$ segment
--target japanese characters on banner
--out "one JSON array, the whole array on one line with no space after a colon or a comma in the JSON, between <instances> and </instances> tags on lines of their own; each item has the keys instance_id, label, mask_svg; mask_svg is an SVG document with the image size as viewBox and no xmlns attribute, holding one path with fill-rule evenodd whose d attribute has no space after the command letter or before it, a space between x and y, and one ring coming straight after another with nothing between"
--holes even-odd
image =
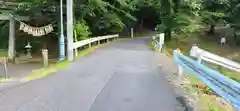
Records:
<instances>
[{"instance_id":1,"label":"japanese characters on banner","mask_svg":"<svg viewBox=\"0 0 240 111\"><path fill-rule=\"evenodd\" d=\"M53 31L54 29L53 30L53 26L54 25L50 24L46 26L40 27L33 27L26 24L22 22L20 22L20 26L19 30L21 30L25 32L34 36L42 36L47 34Z\"/></svg>"}]
</instances>

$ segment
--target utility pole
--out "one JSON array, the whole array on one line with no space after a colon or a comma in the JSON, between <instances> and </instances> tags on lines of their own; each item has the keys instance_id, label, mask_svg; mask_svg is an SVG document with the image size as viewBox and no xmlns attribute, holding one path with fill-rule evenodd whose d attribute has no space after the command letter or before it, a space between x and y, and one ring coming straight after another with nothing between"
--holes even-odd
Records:
<instances>
[{"instance_id":1,"label":"utility pole","mask_svg":"<svg viewBox=\"0 0 240 111\"><path fill-rule=\"evenodd\" d=\"M73 0L66 0L67 6L67 57L68 61L72 61L73 59Z\"/></svg>"},{"instance_id":2,"label":"utility pole","mask_svg":"<svg viewBox=\"0 0 240 111\"><path fill-rule=\"evenodd\" d=\"M63 0L60 0L60 18L61 30L59 40L59 61L63 61L65 58L65 41L63 29Z\"/></svg>"}]
</instances>

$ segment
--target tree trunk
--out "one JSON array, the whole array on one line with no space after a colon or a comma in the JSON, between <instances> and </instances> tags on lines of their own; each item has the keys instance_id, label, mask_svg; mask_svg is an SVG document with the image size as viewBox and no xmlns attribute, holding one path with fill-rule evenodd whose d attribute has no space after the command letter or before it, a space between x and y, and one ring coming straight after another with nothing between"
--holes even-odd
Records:
<instances>
[{"instance_id":1,"label":"tree trunk","mask_svg":"<svg viewBox=\"0 0 240 111\"><path fill-rule=\"evenodd\" d=\"M143 29L143 25L144 21L142 17L141 19L140 24L140 31L144 30Z\"/></svg>"},{"instance_id":2,"label":"tree trunk","mask_svg":"<svg viewBox=\"0 0 240 111\"><path fill-rule=\"evenodd\" d=\"M215 25L211 25L208 33L211 34L215 34Z\"/></svg>"},{"instance_id":3,"label":"tree trunk","mask_svg":"<svg viewBox=\"0 0 240 111\"><path fill-rule=\"evenodd\" d=\"M170 41L172 37L172 33L171 35L172 29L171 28L167 28L165 31L165 41Z\"/></svg>"}]
</instances>

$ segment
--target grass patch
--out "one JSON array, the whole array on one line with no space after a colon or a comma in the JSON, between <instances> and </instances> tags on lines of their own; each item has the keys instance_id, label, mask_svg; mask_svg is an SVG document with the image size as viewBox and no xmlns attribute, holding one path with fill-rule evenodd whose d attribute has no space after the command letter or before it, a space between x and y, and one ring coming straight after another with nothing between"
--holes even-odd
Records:
<instances>
[{"instance_id":1,"label":"grass patch","mask_svg":"<svg viewBox=\"0 0 240 111\"><path fill-rule=\"evenodd\" d=\"M8 54L8 52L4 50L0 50L0 57L7 56Z\"/></svg>"},{"instance_id":2,"label":"grass patch","mask_svg":"<svg viewBox=\"0 0 240 111\"><path fill-rule=\"evenodd\" d=\"M32 73L27 76L23 78L23 81L28 81L30 80L42 78L48 75L49 73L56 72L57 70L65 68L70 62L69 63L66 59L65 61L59 62L55 64L53 64L48 67L39 69L32 71ZM78 51L78 56L75 58L78 59L83 56L92 52L97 48L101 46L99 44L98 46L94 46L90 48L88 48Z\"/></svg>"},{"instance_id":3,"label":"grass patch","mask_svg":"<svg viewBox=\"0 0 240 111\"><path fill-rule=\"evenodd\" d=\"M156 49L154 47L155 44L153 40L149 40L148 42L148 46L154 51L156 51Z\"/></svg>"},{"instance_id":4,"label":"grass patch","mask_svg":"<svg viewBox=\"0 0 240 111\"><path fill-rule=\"evenodd\" d=\"M0 78L0 83L5 82L12 81L12 79L11 78L1 77Z\"/></svg>"},{"instance_id":5,"label":"grass patch","mask_svg":"<svg viewBox=\"0 0 240 111\"><path fill-rule=\"evenodd\" d=\"M59 62L55 64L48 66L50 67L38 69L37 70L33 70L32 73L22 79L25 81L30 81L28 80L38 79L46 76L50 73L55 72L60 69L64 68L70 63L67 61L61 61L63 62Z\"/></svg>"},{"instance_id":6,"label":"grass patch","mask_svg":"<svg viewBox=\"0 0 240 111\"><path fill-rule=\"evenodd\" d=\"M8 52L4 50L0 50L0 64L2 61L2 57L4 56L8 56Z\"/></svg>"},{"instance_id":7,"label":"grass patch","mask_svg":"<svg viewBox=\"0 0 240 111\"><path fill-rule=\"evenodd\" d=\"M188 93L192 94L196 93L197 95L197 109L200 111L234 111L232 107L228 104L222 103L222 102L218 96L214 94L209 94L209 92L212 92L204 83L193 74L191 73L185 73L185 76L189 78L188 79L190 83L188 84L184 84L185 89L186 87ZM196 87L197 86L199 87Z\"/></svg>"}]
</instances>

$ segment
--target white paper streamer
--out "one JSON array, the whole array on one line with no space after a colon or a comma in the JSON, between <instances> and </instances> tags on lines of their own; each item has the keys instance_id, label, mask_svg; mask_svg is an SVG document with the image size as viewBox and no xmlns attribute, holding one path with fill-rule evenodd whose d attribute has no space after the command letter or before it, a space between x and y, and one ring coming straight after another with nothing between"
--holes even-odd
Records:
<instances>
[{"instance_id":1,"label":"white paper streamer","mask_svg":"<svg viewBox=\"0 0 240 111\"><path fill-rule=\"evenodd\" d=\"M19 30L23 30L22 31L32 35L35 36L41 36L51 33L53 31L54 31L52 24L46 25L48 26L38 27L33 27L26 24L22 22L20 22L20 25Z\"/></svg>"}]
</instances>

